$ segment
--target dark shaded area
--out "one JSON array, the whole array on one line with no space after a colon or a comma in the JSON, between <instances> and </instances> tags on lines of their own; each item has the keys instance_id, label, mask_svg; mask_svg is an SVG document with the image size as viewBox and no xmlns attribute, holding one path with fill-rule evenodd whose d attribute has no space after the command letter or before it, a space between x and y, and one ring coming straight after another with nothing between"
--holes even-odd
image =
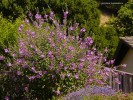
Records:
<instances>
[{"instance_id":1,"label":"dark shaded area","mask_svg":"<svg viewBox=\"0 0 133 100\"><path fill-rule=\"evenodd\" d=\"M122 40L121 39L118 45L117 49L114 56L115 61L114 65L117 65L115 66L119 65L122 60L128 51L129 49L129 44L128 44Z\"/></svg>"},{"instance_id":2,"label":"dark shaded area","mask_svg":"<svg viewBox=\"0 0 133 100\"><path fill-rule=\"evenodd\" d=\"M97 0L99 3L99 9L103 10L101 11L106 11L111 13L115 15L117 15L117 13L120 9L122 5L126 4L128 1L129 0Z\"/></svg>"},{"instance_id":3,"label":"dark shaded area","mask_svg":"<svg viewBox=\"0 0 133 100\"><path fill-rule=\"evenodd\" d=\"M104 6L99 6L99 10L102 11L102 12L108 14L106 15L110 15L113 16L111 15L117 16L118 15L118 11L116 10L111 9Z\"/></svg>"}]
</instances>

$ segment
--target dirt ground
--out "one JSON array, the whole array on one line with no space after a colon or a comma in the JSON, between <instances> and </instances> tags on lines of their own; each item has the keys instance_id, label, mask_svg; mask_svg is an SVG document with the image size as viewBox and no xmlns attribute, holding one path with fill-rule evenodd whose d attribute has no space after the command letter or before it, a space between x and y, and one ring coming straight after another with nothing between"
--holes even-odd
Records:
<instances>
[{"instance_id":1,"label":"dirt ground","mask_svg":"<svg viewBox=\"0 0 133 100\"><path fill-rule=\"evenodd\" d=\"M106 24L112 16L112 13L104 10L101 10L100 22L100 26L106 26Z\"/></svg>"},{"instance_id":2,"label":"dirt ground","mask_svg":"<svg viewBox=\"0 0 133 100\"><path fill-rule=\"evenodd\" d=\"M100 19L100 26L106 26L106 22L108 22L111 17L112 16L110 16L106 14L101 14Z\"/></svg>"}]
</instances>

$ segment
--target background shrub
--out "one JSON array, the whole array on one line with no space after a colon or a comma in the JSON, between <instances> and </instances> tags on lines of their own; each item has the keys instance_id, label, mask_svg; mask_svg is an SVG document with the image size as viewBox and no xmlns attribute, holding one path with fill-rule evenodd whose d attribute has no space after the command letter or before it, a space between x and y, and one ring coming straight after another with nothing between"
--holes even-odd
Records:
<instances>
[{"instance_id":1,"label":"background shrub","mask_svg":"<svg viewBox=\"0 0 133 100\"><path fill-rule=\"evenodd\" d=\"M3 17L1 14L0 19L0 24L1 22L0 27L0 53L4 53L2 52L4 47L5 48L6 48L10 45L14 46L12 45L16 44L18 31L18 28L21 22L22 22L21 19L18 19L14 22L10 21L12 20L8 20L4 18Z\"/></svg>"},{"instance_id":2,"label":"background shrub","mask_svg":"<svg viewBox=\"0 0 133 100\"><path fill-rule=\"evenodd\" d=\"M112 25L113 25L117 32L118 36L127 36L125 35L129 36L133 35L133 26L132 28L133 24L133 9L132 11L133 7L132 2L128 2L128 3L121 7L121 8L118 12L118 16L116 18L112 19L111 24Z\"/></svg>"},{"instance_id":3,"label":"background shrub","mask_svg":"<svg viewBox=\"0 0 133 100\"><path fill-rule=\"evenodd\" d=\"M114 27L109 25L108 25L104 27L101 26L99 29L99 32L95 33L93 36L93 38L95 42L95 44L98 50L99 49L101 51L105 51L102 49L107 48L108 48L108 58L110 58L110 60L113 56L115 51L118 44L119 38L117 33Z\"/></svg>"},{"instance_id":4,"label":"background shrub","mask_svg":"<svg viewBox=\"0 0 133 100\"><path fill-rule=\"evenodd\" d=\"M38 12L42 14L43 15L51 10L55 12L56 12L57 16L55 16L60 18L58 19L63 19L63 10L69 10L69 13L68 20L70 20L70 22L77 22L81 24L81 26L86 26L87 28L87 30L93 31L97 30L97 28L99 25L99 16L98 5L96 1L92 0L74 0L76 1L68 0L49 0L34 0L36 1L28 0L9 0L1 0L0 5L0 10L3 14L5 17L10 18L8 17L13 17L13 19L15 19L22 15L28 15L29 11L30 11L35 14Z\"/></svg>"}]
</instances>

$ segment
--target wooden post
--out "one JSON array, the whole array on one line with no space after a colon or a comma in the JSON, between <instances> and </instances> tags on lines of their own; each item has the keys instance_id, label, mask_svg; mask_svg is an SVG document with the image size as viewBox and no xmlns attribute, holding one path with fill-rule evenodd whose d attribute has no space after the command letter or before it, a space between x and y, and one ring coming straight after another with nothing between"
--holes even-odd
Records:
<instances>
[{"instance_id":1,"label":"wooden post","mask_svg":"<svg viewBox=\"0 0 133 100\"><path fill-rule=\"evenodd\" d=\"M123 74L119 73L119 80L121 83L119 86L119 90L122 90L122 75Z\"/></svg>"},{"instance_id":2,"label":"wooden post","mask_svg":"<svg viewBox=\"0 0 133 100\"><path fill-rule=\"evenodd\" d=\"M133 90L132 88L133 88L132 78L131 74L129 77L129 81L130 91L129 90L130 94Z\"/></svg>"},{"instance_id":3,"label":"wooden post","mask_svg":"<svg viewBox=\"0 0 133 100\"><path fill-rule=\"evenodd\" d=\"M130 91L130 76L131 75L127 74L127 93L131 92Z\"/></svg>"},{"instance_id":4,"label":"wooden post","mask_svg":"<svg viewBox=\"0 0 133 100\"><path fill-rule=\"evenodd\" d=\"M121 83L122 91L124 91L124 75L122 73L122 78Z\"/></svg>"},{"instance_id":5,"label":"wooden post","mask_svg":"<svg viewBox=\"0 0 133 100\"><path fill-rule=\"evenodd\" d=\"M133 76L131 76L132 78L132 93L133 91Z\"/></svg>"}]
</instances>

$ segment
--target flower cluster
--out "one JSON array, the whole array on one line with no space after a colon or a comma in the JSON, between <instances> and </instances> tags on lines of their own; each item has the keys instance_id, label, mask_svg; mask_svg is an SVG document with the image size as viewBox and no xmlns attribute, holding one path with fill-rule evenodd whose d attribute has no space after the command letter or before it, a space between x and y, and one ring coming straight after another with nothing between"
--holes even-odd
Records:
<instances>
[{"instance_id":1,"label":"flower cluster","mask_svg":"<svg viewBox=\"0 0 133 100\"><path fill-rule=\"evenodd\" d=\"M104 85L104 87L94 86L85 86L87 87L77 90L79 91L74 92L74 91L63 97L63 100L82 100L85 98L83 97L88 97L89 100L89 96L93 95L97 95L101 94L107 96L111 95L115 95L116 93L117 92L113 90L109 87L105 87Z\"/></svg>"}]
</instances>

